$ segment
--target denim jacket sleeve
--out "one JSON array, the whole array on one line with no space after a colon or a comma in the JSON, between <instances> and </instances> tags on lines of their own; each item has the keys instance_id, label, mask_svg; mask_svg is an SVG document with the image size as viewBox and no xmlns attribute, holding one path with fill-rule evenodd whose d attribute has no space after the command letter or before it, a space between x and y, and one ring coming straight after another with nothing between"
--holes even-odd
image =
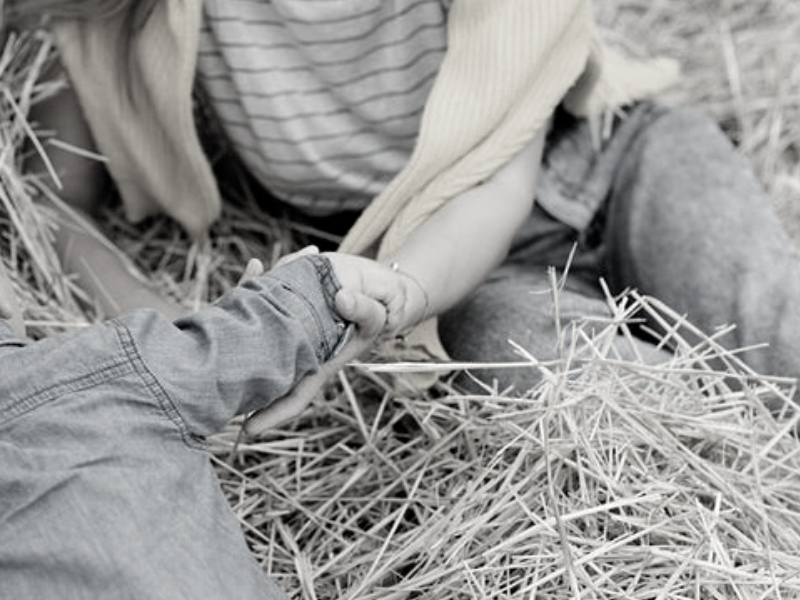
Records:
<instances>
[{"instance_id":1,"label":"denim jacket sleeve","mask_svg":"<svg viewBox=\"0 0 800 600\"><path fill-rule=\"evenodd\" d=\"M333 297L340 287L329 260L319 255L297 259L258 278L253 279L226 293L215 305L172 323L151 311L135 313L115 322L140 358L142 365L152 376L153 391L168 401L193 435L205 436L220 430L233 416L264 407L288 393L296 383L334 355L344 340L348 325L339 318L334 308Z\"/></svg>"}]
</instances>

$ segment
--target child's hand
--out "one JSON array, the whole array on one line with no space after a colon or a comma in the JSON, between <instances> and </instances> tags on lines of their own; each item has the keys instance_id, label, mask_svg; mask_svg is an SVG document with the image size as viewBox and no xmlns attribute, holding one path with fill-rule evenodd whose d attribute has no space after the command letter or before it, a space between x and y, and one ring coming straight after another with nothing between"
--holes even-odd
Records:
<instances>
[{"instance_id":1,"label":"child's hand","mask_svg":"<svg viewBox=\"0 0 800 600\"><path fill-rule=\"evenodd\" d=\"M330 260L341 288L336 297L336 310L342 318L356 325L364 337L370 338L380 335L385 338L393 336L404 327L411 325L409 303L409 287L407 282L390 268L373 260L357 256L340 253L328 252L323 255ZM275 269L300 257L319 253L317 246L308 246L298 251L284 256L274 264ZM240 283L264 273L263 264L258 259L250 259L239 282Z\"/></svg>"},{"instance_id":2,"label":"child's hand","mask_svg":"<svg viewBox=\"0 0 800 600\"><path fill-rule=\"evenodd\" d=\"M336 297L336 308L342 318L355 325L354 333L345 346L316 373L302 379L288 395L274 402L268 407L255 413L248 418L245 427L248 434L255 435L274 427L287 420L300 414L310 403L329 378L348 363L370 348L378 338L395 334L405 321L406 287L398 273L386 266L371 260L351 255L326 253L342 286Z\"/></svg>"},{"instance_id":3,"label":"child's hand","mask_svg":"<svg viewBox=\"0 0 800 600\"><path fill-rule=\"evenodd\" d=\"M336 309L342 318L355 324L361 335L374 341L376 337L390 337L396 335L400 329L408 324L407 295L407 287L397 272L386 266L373 260L347 254L328 253L324 254L331 262L341 287L336 297Z\"/></svg>"}]
</instances>

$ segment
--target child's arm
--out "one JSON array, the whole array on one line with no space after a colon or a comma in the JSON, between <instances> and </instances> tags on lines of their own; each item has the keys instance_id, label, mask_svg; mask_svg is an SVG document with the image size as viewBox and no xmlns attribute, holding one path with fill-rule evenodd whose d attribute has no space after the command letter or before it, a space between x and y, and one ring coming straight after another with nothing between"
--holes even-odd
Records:
<instances>
[{"instance_id":1,"label":"child's arm","mask_svg":"<svg viewBox=\"0 0 800 600\"><path fill-rule=\"evenodd\" d=\"M337 355L351 356L369 346L386 328L387 314L397 309L403 298L402 284L396 273L379 263L359 257L336 254L298 257L264 275L249 280L227 293L213 306L170 324L153 312L138 312L117 320L130 331L137 351L192 433L205 436L218 431L235 415L260 409L285 396L303 379ZM337 309L340 304L349 319L344 319Z\"/></svg>"},{"instance_id":2,"label":"child's arm","mask_svg":"<svg viewBox=\"0 0 800 600\"><path fill-rule=\"evenodd\" d=\"M543 148L546 128L542 128L535 138L490 179L451 200L419 226L391 259L427 292L427 299L418 294L414 302L428 303L427 315L431 316L442 312L453 306L475 288L507 254L514 234L531 211ZM408 313L419 314L419 308L411 306Z\"/></svg>"}]
</instances>

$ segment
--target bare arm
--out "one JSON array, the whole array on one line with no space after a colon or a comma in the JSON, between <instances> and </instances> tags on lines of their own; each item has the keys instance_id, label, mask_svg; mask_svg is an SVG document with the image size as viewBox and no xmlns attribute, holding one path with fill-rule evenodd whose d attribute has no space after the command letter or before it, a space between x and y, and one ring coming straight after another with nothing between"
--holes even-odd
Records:
<instances>
[{"instance_id":1,"label":"bare arm","mask_svg":"<svg viewBox=\"0 0 800 600\"><path fill-rule=\"evenodd\" d=\"M408 325L420 319L426 300L418 288L423 287L428 296L429 305L426 316L431 316L451 308L482 282L485 278L506 256L515 233L531 210L543 147L545 134L544 127L537 136L489 180L451 200L416 229L406 242L391 259L414 280L409 287Z\"/></svg>"},{"instance_id":2,"label":"bare arm","mask_svg":"<svg viewBox=\"0 0 800 600\"><path fill-rule=\"evenodd\" d=\"M103 316L112 317L134 308L152 307L171 319L186 312L175 303L159 295L146 285L141 277L134 274L125 260L102 236L97 227L95 216L101 200L107 194L108 176L103 162L48 144L47 152L63 186L56 192L74 212L59 210L60 225L56 235L56 247L65 271L76 276L78 283L87 293ZM58 140L82 150L96 152L95 146L88 126L73 90L67 87L52 98L33 107L30 115L38 130L53 132ZM43 170L39 156L31 160L27 168ZM63 67L57 64L47 76L58 76Z\"/></svg>"}]
</instances>

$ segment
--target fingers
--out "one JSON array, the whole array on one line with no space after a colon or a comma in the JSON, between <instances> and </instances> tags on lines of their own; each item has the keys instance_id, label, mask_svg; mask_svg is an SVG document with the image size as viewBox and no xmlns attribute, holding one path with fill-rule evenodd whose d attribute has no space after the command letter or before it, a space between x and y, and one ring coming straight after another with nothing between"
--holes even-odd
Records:
<instances>
[{"instance_id":1,"label":"fingers","mask_svg":"<svg viewBox=\"0 0 800 600\"><path fill-rule=\"evenodd\" d=\"M338 308L343 317L360 325L360 319L364 319L364 325L370 333L378 320L377 307L369 303L368 299L383 306L381 330L388 335L393 334L405 325L406 314L405 307L406 302L405 287L397 273L387 266L372 260L345 254L329 253L325 255L331 260L343 291L351 292L357 300Z\"/></svg>"},{"instance_id":2,"label":"fingers","mask_svg":"<svg viewBox=\"0 0 800 600\"><path fill-rule=\"evenodd\" d=\"M399 284L399 279L392 271L387 270L365 284L363 294L365 298L372 298L383 306L384 311L382 332L388 335L392 335L400 330L405 320L405 309L406 299L403 286Z\"/></svg>"},{"instance_id":3,"label":"fingers","mask_svg":"<svg viewBox=\"0 0 800 600\"><path fill-rule=\"evenodd\" d=\"M407 304L406 286L397 272L378 262L358 256L329 252L324 254L331 261L342 291L350 293L337 309L342 317L358 325L368 337L375 337L381 332L388 336L392 336L401 329L408 325L409 315ZM279 267L302 256L320 253L319 249L312 245L281 258L274 266ZM380 313L375 303L382 305L383 309Z\"/></svg>"},{"instance_id":4,"label":"fingers","mask_svg":"<svg viewBox=\"0 0 800 600\"><path fill-rule=\"evenodd\" d=\"M247 435L254 436L260 435L299 415L307 405L297 401L293 394L277 400L267 408L258 411L249 416L245 422L244 429Z\"/></svg>"},{"instance_id":5,"label":"fingers","mask_svg":"<svg viewBox=\"0 0 800 600\"><path fill-rule=\"evenodd\" d=\"M249 416L245 422L244 429L246 434L252 436L257 436L277 427L282 423L300 414L305 406L296 406L291 395L277 400L267 408L258 411Z\"/></svg>"}]
</instances>

